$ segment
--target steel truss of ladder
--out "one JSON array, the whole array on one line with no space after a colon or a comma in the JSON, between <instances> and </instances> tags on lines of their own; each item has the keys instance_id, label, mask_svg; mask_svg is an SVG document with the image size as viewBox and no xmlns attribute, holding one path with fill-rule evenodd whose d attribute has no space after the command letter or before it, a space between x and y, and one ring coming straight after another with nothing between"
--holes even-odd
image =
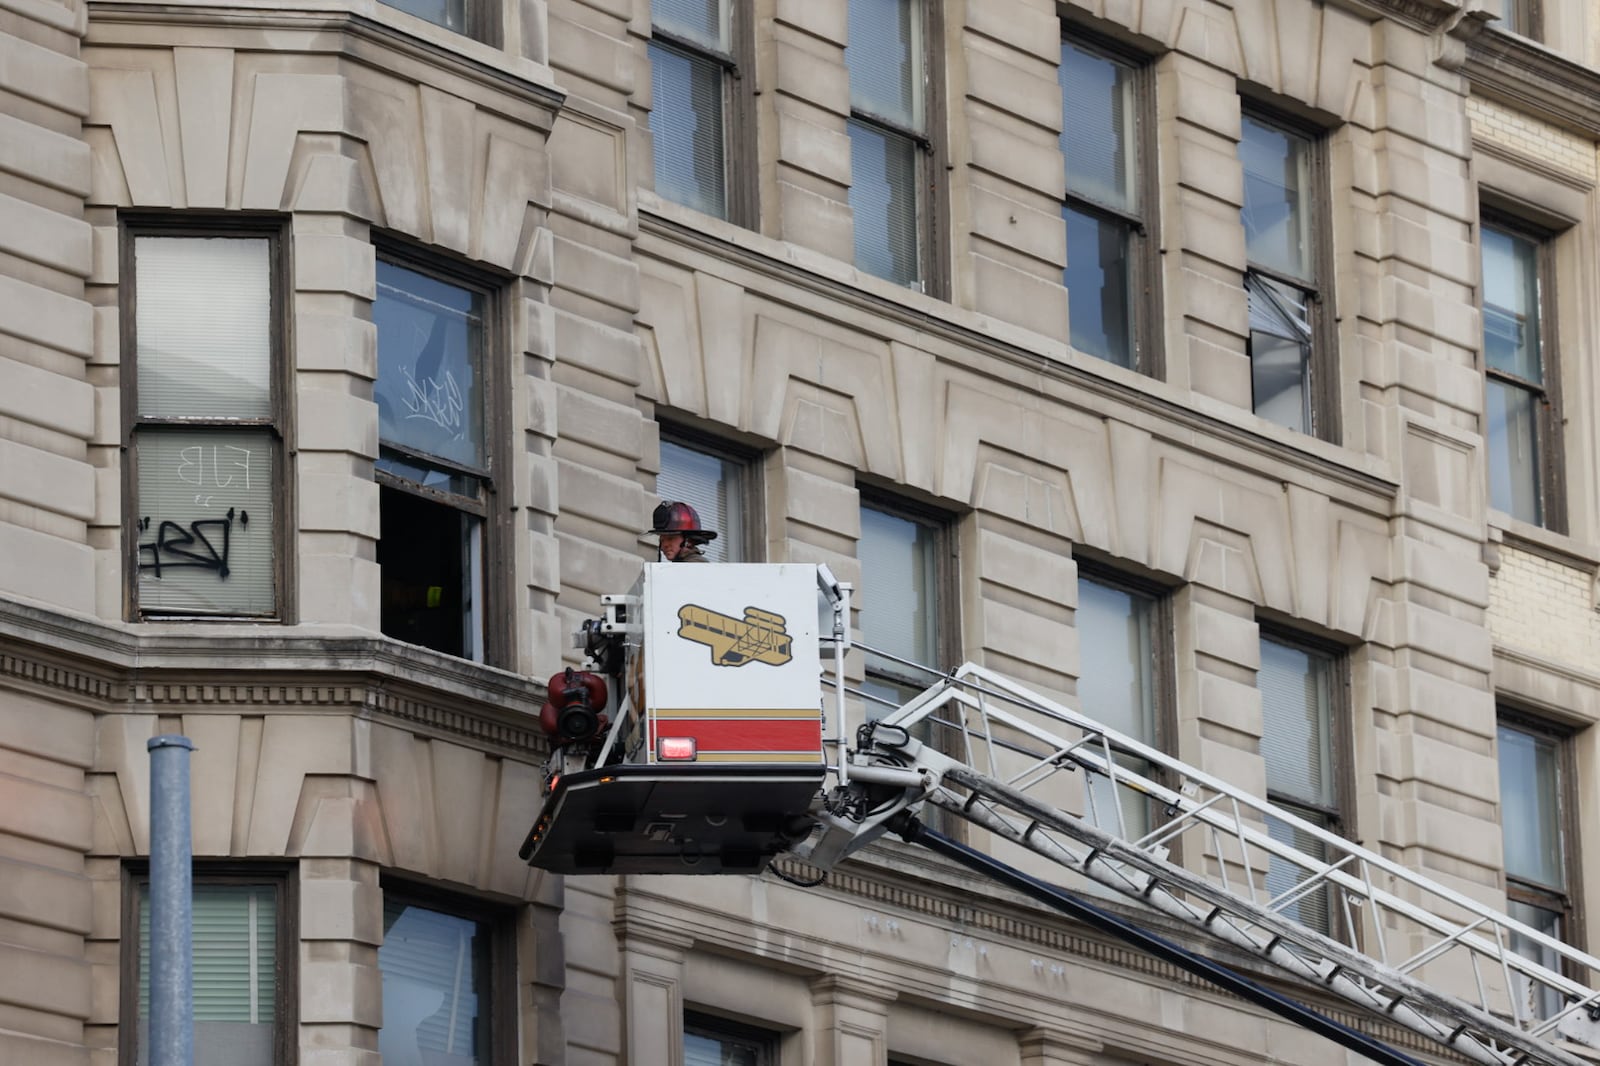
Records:
<instances>
[{"instance_id":1,"label":"steel truss of ladder","mask_svg":"<svg viewBox=\"0 0 1600 1066\"><path fill-rule=\"evenodd\" d=\"M877 836L897 812L930 803L1099 884L1487 1066L1539 1063L1551 1066L1594 1066L1562 1045L1562 1037L1600 1047L1600 994L1564 973L1600 973L1600 960L1512 920L1504 914L978 666L967 664L884 718L863 727L849 759L850 787L836 788L821 841L809 844L812 860L827 865ZM939 750L914 738L939 729ZM1553 962L1553 969L1530 960L1532 954Z\"/></svg>"}]
</instances>

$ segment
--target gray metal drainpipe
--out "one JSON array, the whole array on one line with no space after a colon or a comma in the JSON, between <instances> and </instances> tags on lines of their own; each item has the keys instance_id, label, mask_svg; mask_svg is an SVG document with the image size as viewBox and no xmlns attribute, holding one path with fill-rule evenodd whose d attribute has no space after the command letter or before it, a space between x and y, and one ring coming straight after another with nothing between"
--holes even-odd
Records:
<instances>
[{"instance_id":1,"label":"gray metal drainpipe","mask_svg":"<svg viewBox=\"0 0 1600 1066\"><path fill-rule=\"evenodd\" d=\"M192 853L189 754L196 746L182 735L161 735L147 741L151 772L150 847L150 976L149 1059L151 1066L194 1066L192 936Z\"/></svg>"}]
</instances>

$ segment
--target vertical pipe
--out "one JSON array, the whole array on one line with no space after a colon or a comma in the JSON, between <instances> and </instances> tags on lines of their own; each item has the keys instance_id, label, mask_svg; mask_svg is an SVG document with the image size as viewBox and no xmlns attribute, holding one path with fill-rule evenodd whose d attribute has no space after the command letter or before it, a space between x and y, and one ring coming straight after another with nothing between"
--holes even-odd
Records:
<instances>
[{"instance_id":1,"label":"vertical pipe","mask_svg":"<svg viewBox=\"0 0 1600 1066\"><path fill-rule=\"evenodd\" d=\"M192 863L189 756L195 745L183 735L161 735L147 741L151 771L150 854L150 990L149 1051L151 1066L193 1066Z\"/></svg>"}]
</instances>

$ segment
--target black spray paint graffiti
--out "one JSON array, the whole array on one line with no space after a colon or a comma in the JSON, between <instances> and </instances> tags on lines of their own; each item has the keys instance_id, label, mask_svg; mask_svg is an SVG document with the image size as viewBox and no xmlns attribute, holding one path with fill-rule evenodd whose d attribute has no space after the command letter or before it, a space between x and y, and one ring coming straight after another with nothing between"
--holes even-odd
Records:
<instances>
[{"instance_id":1,"label":"black spray paint graffiti","mask_svg":"<svg viewBox=\"0 0 1600 1066\"><path fill-rule=\"evenodd\" d=\"M232 527L237 513L231 507L223 518L194 520L188 523L187 529L179 522L164 520L157 525L154 541L139 543L139 571L152 571L154 577L161 577L163 569L195 568L215 571L220 579L227 579L230 573L228 561ZM236 519L242 529L248 526L248 512L239 509ZM139 530L142 535L149 532L151 518L140 519ZM220 548L213 538L220 535Z\"/></svg>"}]
</instances>

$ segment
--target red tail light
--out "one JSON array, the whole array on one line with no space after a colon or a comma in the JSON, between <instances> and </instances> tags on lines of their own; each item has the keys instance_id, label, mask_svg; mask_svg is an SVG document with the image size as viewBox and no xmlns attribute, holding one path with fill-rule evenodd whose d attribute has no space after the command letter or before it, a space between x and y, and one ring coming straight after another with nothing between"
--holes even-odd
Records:
<instances>
[{"instance_id":1,"label":"red tail light","mask_svg":"<svg viewBox=\"0 0 1600 1066\"><path fill-rule=\"evenodd\" d=\"M697 754L695 737L658 737L658 760L665 761L692 761L696 759Z\"/></svg>"}]
</instances>

